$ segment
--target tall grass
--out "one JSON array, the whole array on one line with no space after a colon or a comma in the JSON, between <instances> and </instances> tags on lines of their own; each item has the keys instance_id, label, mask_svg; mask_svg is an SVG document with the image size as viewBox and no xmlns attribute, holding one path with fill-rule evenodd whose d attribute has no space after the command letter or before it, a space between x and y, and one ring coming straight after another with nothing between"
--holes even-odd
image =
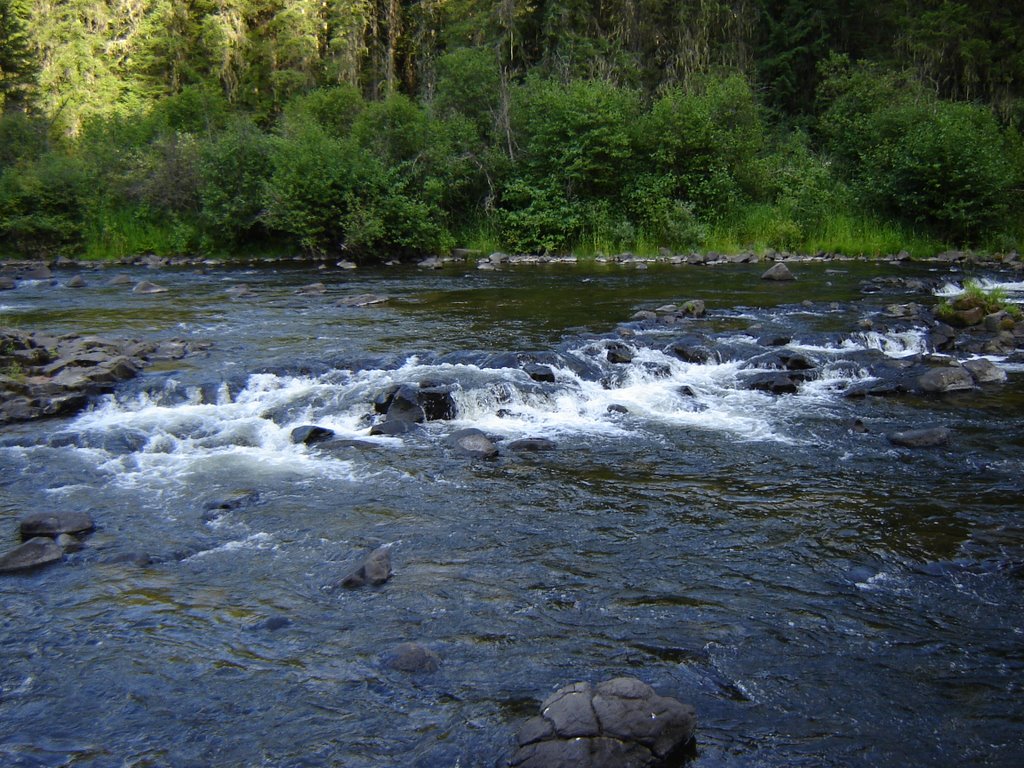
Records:
<instances>
[{"instance_id":1,"label":"tall grass","mask_svg":"<svg viewBox=\"0 0 1024 768\"><path fill-rule=\"evenodd\" d=\"M160 256L171 256L196 252L197 237L196 228L187 222L175 221L157 222L132 209L105 209L91 213L84 226L83 258L90 260L113 260L151 253Z\"/></svg>"}]
</instances>

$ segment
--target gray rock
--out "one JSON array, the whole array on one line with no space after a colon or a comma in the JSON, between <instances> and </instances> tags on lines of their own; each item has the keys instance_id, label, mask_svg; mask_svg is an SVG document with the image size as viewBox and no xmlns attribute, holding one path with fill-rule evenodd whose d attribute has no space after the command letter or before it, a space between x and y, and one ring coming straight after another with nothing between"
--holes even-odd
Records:
<instances>
[{"instance_id":1,"label":"gray rock","mask_svg":"<svg viewBox=\"0 0 1024 768\"><path fill-rule=\"evenodd\" d=\"M950 441L950 430L945 427L931 428L910 430L892 433L888 435L889 441L896 446L912 448L937 447L945 445Z\"/></svg>"},{"instance_id":2,"label":"gray rock","mask_svg":"<svg viewBox=\"0 0 1024 768\"><path fill-rule=\"evenodd\" d=\"M132 283L132 278L128 275L123 273L115 276L110 279L107 284L109 286L118 286Z\"/></svg>"},{"instance_id":3,"label":"gray rock","mask_svg":"<svg viewBox=\"0 0 1024 768\"><path fill-rule=\"evenodd\" d=\"M509 450L523 452L525 451L530 452L551 451L556 449L556 445L552 440L545 438L523 438L510 442L507 446Z\"/></svg>"},{"instance_id":4,"label":"gray rock","mask_svg":"<svg viewBox=\"0 0 1024 768\"><path fill-rule=\"evenodd\" d=\"M984 384L1003 383L1007 381L1007 374L1004 370L985 358L979 358L967 361L962 365L971 375L978 384Z\"/></svg>"},{"instance_id":5,"label":"gray rock","mask_svg":"<svg viewBox=\"0 0 1024 768\"><path fill-rule=\"evenodd\" d=\"M384 545L375 549L366 556L360 566L353 571L340 582L341 587L354 588L363 586L367 584L375 586L382 585L392 577L390 554L391 545Z\"/></svg>"},{"instance_id":6,"label":"gray rock","mask_svg":"<svg viewBox=\"0 0 1024 768\"><path fill-rule=\"evenodd\" d=\"M154 294L168 292L167 288L158 285L150 281L142 281L134 286L133 291L134 293L143 294Z\"/></svg>"},{"instance_id":7,"label":"gray rock","mask_svg":"<svg viewBox=\"0 0 1024 768\"><path fill-rule=\"evenodd\" d=\"M949 392L969 390L974 388L975 382L969 371L961 365L947 367L933 368L917 378L917 387L925 393L938 394Z\"/></svg>"},{"instance_id":8,"label":"gray rock","mask_svg":"<svg viewBox=\"0 0 1024 768\"><path fill-rule=\"evenodd\" d=\"M786 264L779 262L768 269L761 275L761 279L765 280L782 281L791 281L796 279L791 271Z\"/></svg>"},{"instance_id":9,"label":"gray rock","mask_svg":"<svg viewBox=\"0 0 1024 768\"><path fill-rule=\"evenodd\" d=\"M704 300L694 299L685 302L678 310L680 315L692 317L703 317L706 312L706 306Z\"/></svg>"},{"instance_id":10,"label":"gray rock","mask_svg":"<svg viewBox=\"0 0 1024 768\"><path fill-rule=\"evenodd\" d=\"M386 296L374 294L361 294L341 299L338 303L343 306L359 308L364 307L381 304L388 302L389 298Z\"/></svg>"},{"instance_id":11,"label":"gray rock","mask_svg":"<svg viewBox=\"0 0 1024 768\"><path fill-rule=\"evenodd\" d=\"M437 671L442 663L438 654L419 644L409 642L400 644L383 655L382 662L386 668L411 674L418 673L431 673Z\"/></svg>"},{"instance_id":12,"label":"gray rock","mask_svg":"<svg viewBox=\"0 0 1024 768\"><path fill-rule=\"evenodd\" d=\"M296 293L302 295L321 295L326 293L327 289L326 285L320 281L315 283L309 284L296 289Z\"/></svg>"},{"instance_id":13,"label":"gray rock","mask_svg":"<svg viewBox=\"0 0 1024 768\"><path fill-rule=\"evenodd\" d=\"M514 768L550 768L555 765L570 768L656 768L678 764L683 750L691 745L696 727L696 714L693 708L674 699L660 696L649 686L633 678L616 678L593 687L586 683L577 683L560 689L542 704L540 716L527 720L516 736L517 748L509 764Z\"/></svg>"},{"instance_id":14,"label":"gray rock","mask_svg":"<svg viewBox=\"0 0 1024 768\"><path fill-rule=\"evenodd\" d=\"M75 275L66 282L66 287L71 288L81 288L87 286L87 282L82 275Z\"/></svg>"},{"instance_id":15,"label":"gray rock","mask_svg":"<svg viewBox=\"0 0 1024 768\"><path fill-rule=\"evenodd\" d=\"M53 539L46 537L36 537L9 551L0 556L0 574L32 569L60 561L64 555L64 550Z\"/></svg>"},{"instance_id":16,"label":"gray rock","mask_svg":"<svg viewBox=\"0 0 1024 768\"><path fill-rule=\"evenodd\" d=\"M64 534L76 534L85 533L93 530L95 526L92 517L86 512L41 512L30 514L21 520L19 528L22 538L27 540L36 537L43 536L52 538Z\"/></svg>"},{"instance_id":17,"label":"gray rock","mask_svg":"<svg viewBox=\"0 0 1024 768\"><path fill-rule=\"evenodd\" d=\"M498 456L499 451L493 440L480 430L472 428L455 431L449 437L447 441L455 450L469 457L479 459L492 459Z\"/></svg>"},{"instance_id":18,"label":"gray rock","mask_svg":"<svg viewBox=\"0 0 1024 768\"><path fill-rule=\"evenodd\" d=\"M15 282L12 278L5 276L0 275L0 290L11 290L15 288Z\"/></svg>"}]
</instances>

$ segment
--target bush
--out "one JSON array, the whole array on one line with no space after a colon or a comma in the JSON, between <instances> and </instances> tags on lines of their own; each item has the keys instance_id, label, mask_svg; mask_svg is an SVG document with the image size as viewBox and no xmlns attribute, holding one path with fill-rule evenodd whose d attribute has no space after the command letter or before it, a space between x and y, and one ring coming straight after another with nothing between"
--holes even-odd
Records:
<instances>
[{"instance_id":1,"label":"bush","mask_svg":"<svg viewBox=\"0 0 1024 768\"><path fill-rule=\"evenodd\" d=\"M433 106L436 116L443 117L461 116L470 121L479 137L484 138L491 136L499 114L501 101L501 79L497 60L490 49L472 48L459 48L444 55L437 62L437 83Z\"/></svg>"},{"instance_id":2,"label":"bush","mask_svg":"<svg viewBox=\"0 0 1024 768\"><path fill-rule=\"evenodd\" d=\"M218 245L231 246L254 236L262 230L263 192L271 171L270 153L271 139L259 130L251 120L238 117L223 132L201 144L199 151L199 192L202 221L209 241Z\"/></svg>"},{"instance_id":3,"label":"bush","mask_svg":"<svg viewBox=\"0 0 1024 768\"><path fill-rule=\"evenodd\" d=\"M58 151L52 151L44 154L34 161L18 163L0 172L0 241L5 249L13 254L41 257L75 253L82 243L83 199L87 189L87 177L82 168L74 159Z\"/></svg>"},{"instance_id":4,"label":"bush","mask_svg":"<svg viewBox=\"0 0 1024 768\"><path fill-rule=\"evenodd\" d=\"M293 98L285 106L280 120L286 131L288 125L299 125L309 122L314 122L329 133L339 136L346 136L351 132L353 124L365 108L366 104L358 90L350 85L341 85L329 88L321 88Z\"/></svg>"}]
</instances>

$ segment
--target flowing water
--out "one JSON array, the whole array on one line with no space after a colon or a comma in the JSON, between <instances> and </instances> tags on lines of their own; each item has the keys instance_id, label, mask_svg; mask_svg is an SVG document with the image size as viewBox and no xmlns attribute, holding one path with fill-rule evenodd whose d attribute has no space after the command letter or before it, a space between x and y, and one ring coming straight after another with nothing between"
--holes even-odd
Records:
<instances>
[{"instance_id":1,"label":"flowing water","mask_svg":"<svg viewBox=\"0 0 1024 768\"><path fill-rule=\"evenodd\" d=\"M931 297L862 293L862 281L877 276L921 276L934 281L940 295L963 283L946 267L859 264L801 265L788 285L760 281L761 267L530 267L490 273L459 269L326 272L302 264L196 271L106 270L80 289L31 283L0 295L0 323L47 331L212 341L209 351L159 365L78 416L0 429L0 536L13 547L18 520L26 511L90 510L99 528L63 565L0 580L0 766L495 766L507 757L513 733L560 684L631 674L699 709L697 766L1019 766L1024 755L1024 368L998 360L1011 373L1006 385L945 398L843 398L843 390L872 376L861 362L928 351L924 333L910 326L862 331L859 321L893 301L934 301ZM392 384L432 380L452 387L457 415L402 438L367 437L373 399ZM763 335L783 335L818 367L796 395L770 395L741 385ZM704 298L709 314L666 330L634 326L621 338L636 351L633 363L609 364L605 344L636 310ZM358 590L327 590L369 549L391 543L394 576L385 586ZM406 640L434 650L443 660L438 672L417 675L388 670L381 655ZM945 424L954 437L944 449L895 449L884 436L888 431ZM473 460L453 452L444 438L465 426L500 438L496 461ZM711 335L721 352L705 364L682 362L663 348L683 334ZM293 445L289 432L304 423L332 428L341 439L333 448ZM137 295L107 283L117 271L167 286L167 294ZM556 451L518 454L503 447L518 437L549 437ZM519 365L529 359L552 365L556 383L532 382ZM997 272L978 274L1021 299L1023 287ZM361 293L386 294L388 302L352 308L344 300ZM322 280L327 294L305 295L298 288ZM232 299L225 289L245 285L249 295Z\"/></svg>"}]
</instances>

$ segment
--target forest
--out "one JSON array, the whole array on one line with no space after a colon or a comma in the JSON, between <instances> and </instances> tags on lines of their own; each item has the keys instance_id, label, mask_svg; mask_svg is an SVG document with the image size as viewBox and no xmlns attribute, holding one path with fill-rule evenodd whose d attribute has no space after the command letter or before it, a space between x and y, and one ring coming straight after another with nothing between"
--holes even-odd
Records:
<instances>
[{"instance_id":1,"label":"forest","mask_svg":"<svg viewBox=\"0 0 1024 768\"><path fill-rule=\"evenodd\" d=\"M160 255L307 252L367 261L448 252L455 246L527 253L788 250L923 256L949 246L1006 254L1024 244L1024 16L1016 4L991 0L901 0L897 2L776 0L177 0L0 0L0 256L119 259L151 252Z\"/></svg>"}]
</instances>

